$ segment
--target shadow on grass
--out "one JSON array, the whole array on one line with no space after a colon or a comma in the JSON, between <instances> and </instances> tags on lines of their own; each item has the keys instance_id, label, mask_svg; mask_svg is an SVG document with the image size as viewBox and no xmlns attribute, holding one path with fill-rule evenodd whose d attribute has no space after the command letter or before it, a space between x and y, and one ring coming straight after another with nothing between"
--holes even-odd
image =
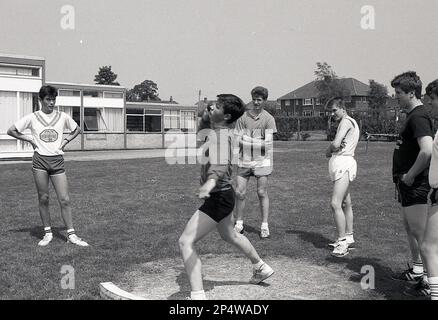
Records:
<instances>
[{"instance_id":1,"label":"shadow on grass","mask_svg":"<svg viewBox=\"0 0 438 320\"><path fill-rule=\"evenodd\" d=\"M406 288L407 283L402 281L393 280L390 275L394 274L392 269L380 263L381 260L376 258L360 257L354 257L354 252L344 257L340 258L330 256L325 259L330 263L346 263L345 267L355 273L350 276L349 281L360 283L363 281L365 286L370 285L374 279L374 289L371 288L367 290L375 290L375 292L381 295L386 299L399 300L411 299L403 294L403 292Z\"/></svg>"},{"instance_id":2,"label":"shadow on grass","mask_svg":"<svg viewBox=\"0 0 438 320\"><path fill-rule=\"evenodd\" d=\"M183 300L187 297L190 297L190 293L191 289L187 275L185 271L181 271L181 273L177 276L176 281L180 288L180 291L175 293L171 295L166 299L170 300ZM221 281L205 280L204 278L203 283L204 287L204 291L207 292L212 291L215 287L224 286L232 286L247 285L250 283L243 281ZM268 287L270 284L265 283L261 283L260 286ZM221 298L226 300L226 297Z\"/></svg>"},{"instance_id":3,"label":"shadow on grass","mask_svg":"<svg viewBox=\"0 0 438 320\"><path fill-rule=\"evenodd\" d=\"M38 239L42 239L44 236L44 228L41 226L37 226L33 227L23 228L18 229L14 229L8 230L8 232L17 233L28 233L33 237ZM66 236L61 233L61 231L65 231L67 229L64 227L52 227L52 232L54 237L57 238L61 239L65 241L67 240Z\"/></svg>"},{"instance_id":4,"label":"shadow on grass","mask_svg":"<svg viewBox=\"0 0 438 320\"><path fill-rule=\"evenodd\" d=\"M394 299L401 300L408 298L401 293L406 289L406 283L401 282L391 279L391 275L394 273L391 268L381 264L381 260L377 258L361 257L355 257L355 254L360 253L360 248L355 248L355 250L351 250L351 253L344 257L335 257L330 255L331 250L327 245L332 241L319 233L299 230L287 230L286 234L296 234L303 240L307 242L312 243L315 248L327 250L327 256L325 259L327 265L332 264L341 265L345 264L345 268L353 272L349 279L349 281L361 283L362 279L366 280L366 275L371 276L370 270L374 270L374 289L369 289L382 296L386 299Z\"/></svg>"},{"instance_id":5,"label":"shadow on grass","mask_svg":"<svg viewBox=\"0 0 438 320\"><path fill-rule=\"evenodd\" d=\"M328 248L328 244L333 241L318 233L298 230L286 230L285 232L288 234L296 234L304 241L312 243L316 248L320 249L324 248Z\"/></svg>"}]
</instances>

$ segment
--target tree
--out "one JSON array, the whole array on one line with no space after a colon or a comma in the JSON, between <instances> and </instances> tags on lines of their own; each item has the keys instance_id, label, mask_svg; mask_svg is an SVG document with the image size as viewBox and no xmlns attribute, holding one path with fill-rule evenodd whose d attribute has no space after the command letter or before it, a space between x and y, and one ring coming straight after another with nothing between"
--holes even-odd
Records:
<instances>
[{"instance_id":1,"label":"tree","mask_svg":"<svg viewBox=\"0 0 438 320\"><path fill-rule=\"evenodd\" d=\"M111 70L111 66L103 66L101 67L100 67L97 75L95 75L95 79L94 80L96 84L105 85L111 85L120 86L119 82L115 82L117 75Z\"/></svg>"},{"instance_id":2,"label":"tree","mask_svg":"<svg viewBox=\"0 0 438 320\"><path fill-rule=\"evenodd\" d=\"M368 93L369 108L370 108L372 114L372 118L379 119L386 106L387 101L388 97L388 91L387 87L379 83L374 80L369 80L370 89Z\"/></svg>"},{"instance_id":3,"label":"tree","mask_svg":"<svg viewBox=\"0 0 438 320\"><path fill-rule=\"evenodd\" d=\"M127 101L137 102L144 101L161 101L161 100L158 96L158 87L156 83L150 80L146 80L141 83L136 85L131 89L127 91L126 97Z\"/></svg>"},{"instance_id":4,"label":"tree","mask_svg":"<svg viewBox=\"0 0 438 320\"><path fill-rule=\"evenodd\" d=\"M331 97L339 96L345 98L350 97L349 92L347 88L343 85L339 78L334 71L332 67L325 62L316 62L317 68L314 73L316 77L316 85L318 92L318 97L323 105Z\"/></svg>"}]
</instances>

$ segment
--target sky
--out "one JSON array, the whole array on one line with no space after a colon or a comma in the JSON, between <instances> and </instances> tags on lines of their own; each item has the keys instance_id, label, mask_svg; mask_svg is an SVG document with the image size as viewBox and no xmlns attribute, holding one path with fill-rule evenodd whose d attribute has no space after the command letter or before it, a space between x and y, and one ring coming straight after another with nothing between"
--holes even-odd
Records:
<instances>
[{"instance_id":1,"label":"sky","mask_svg":"<svg viewBox=\"0 0 438 320\"><path fill-rule=\"evenodd\" d=\"M417 71L425 85L438 77L438 24L436 19L438 0L300 0L108 0L0 0L0 53L40 56L46 58L46 81L94 84L94 76L102 65L111 65L121 85L129 89L145 80L151 80L157 83L161 100L168 100L171 95L178 103L189 104L197 103L199 89L203 98L213 99L219 93L234 93L249 102L252 87L259 85L269 88L269 99L274 100L313 80L317 62L327 62L339 76L352 77L366 83L373 79L387 86L391 94L390 80L397 74L410 70ZM375 29L363 29L361 23L371 11L360 13L363 6L373 6ZM66 17L72 17L74 12L74 20L68 20L70 29L65 28ZM64 11L66 4L75 10Z\"/></svg>"}]
</instances>

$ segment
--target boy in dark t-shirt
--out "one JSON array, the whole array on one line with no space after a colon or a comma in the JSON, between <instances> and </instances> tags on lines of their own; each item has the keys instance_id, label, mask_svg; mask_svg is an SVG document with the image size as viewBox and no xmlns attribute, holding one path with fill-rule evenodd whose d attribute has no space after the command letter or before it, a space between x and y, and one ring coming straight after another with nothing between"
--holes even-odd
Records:
<instances>
[{"instance_id":1,"label":"boy in dark t-shirt","mask_svg":"<svg viewBox=\"0 0 438 320\"><path fill-rule=\"evenodd\" d=\"M235 246L250 259L253 265L253 275L249 283L258 284L271 276L274 272L271 267L262 260L248 239L242 234L235 232L232 213L235 203L235 193L232 187L231 182L233 145L232 140L233 136L231 130L236 120L244 113L245 105L239 97L228 94L218 95L218 103L208 106L202 117L201 128L205 128L209 122L211 129L203 132L207 138L203 148L205 158L201 170L201 185L198 196L205 201L193 215L188 222L179 240L179 245L190 284L192 300L205 300L206 296L203 287L201 267L201 261L193 245L216 228L222 239Z\"/></svg>"},{"instance_id":2,"label":"boy in dark t-shirt","mask_svg":"<svg viewBox=\"0 0 438 320\"><path fill-rule=\"evenodd\" d=\"M427 286L426 279L424 272L422 258L420 254L420 245L424 236L427 217L427 198L430 188L428 180L428 170L431 156L433 131L432 121L428 112L421 100L422 83L418 75L414 72L406 72L394 78L390 85L395 89L396 97L401 108L408 114L403 126L393 154L393 179L398 192L398 200L401 204L401 210L413 260L413 267L392 277L397 280L410 281L418 281L418 288ZM422 292L420 289L412 292Z\"/></svg>"}]
</instances>

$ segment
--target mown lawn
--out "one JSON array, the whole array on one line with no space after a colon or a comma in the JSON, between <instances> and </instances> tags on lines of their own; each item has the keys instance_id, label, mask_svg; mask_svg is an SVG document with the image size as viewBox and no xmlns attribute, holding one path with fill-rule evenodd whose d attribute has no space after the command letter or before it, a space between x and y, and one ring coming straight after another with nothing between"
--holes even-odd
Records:
<instances>
[{"instance_id":1,"label":"mown lawn","mask_svg":"<svg viewBox=\"0 0 438 320\"><path fill-rule=\"evenodd\" d=\"M198 187L199 169L198 165L169 165L162 159L149 159L78 162L66 161L75 226L78 234L92 245L88 248L74 247L65 243L65 233L53 189L51 196L51 209L55 238L48 247L41 248L36 245L43 234L37 206L37 198L29 163L11 164L0 164L0 253L0 299L99 299L98 286L100 282L122 279L131 266L159 259L179 257L177 240L187 220L201 203L195 196ZM335 237L335 230L329 206L331 187L327 172L327 161L324 152L327 142L307 142L277 142L274 161L275 169L270 181L271 216L270 223L272 240L260 242L258 235L260 220L254 180L250 182L245 220L247 235L262 256L280 255L296 259L302 259L358 282L362 266L371 265L376 271L375 289L368 292L369 299L401 299L404 285L388 279L389 272L403 269L409 258L407 243L394 193L390 171L393 143L371 143L366 154L364 142L357 149L358 177L351 189L355 215L355 237L359 248L342 259L331 257L326 245ZM219 235L213 234L198 247L201 253L223 254L236 252L234 248L216 240ZM71 265L75 271L75 290L62 290L61 285L63 265Z\"/></svg>"}]
</instances>

